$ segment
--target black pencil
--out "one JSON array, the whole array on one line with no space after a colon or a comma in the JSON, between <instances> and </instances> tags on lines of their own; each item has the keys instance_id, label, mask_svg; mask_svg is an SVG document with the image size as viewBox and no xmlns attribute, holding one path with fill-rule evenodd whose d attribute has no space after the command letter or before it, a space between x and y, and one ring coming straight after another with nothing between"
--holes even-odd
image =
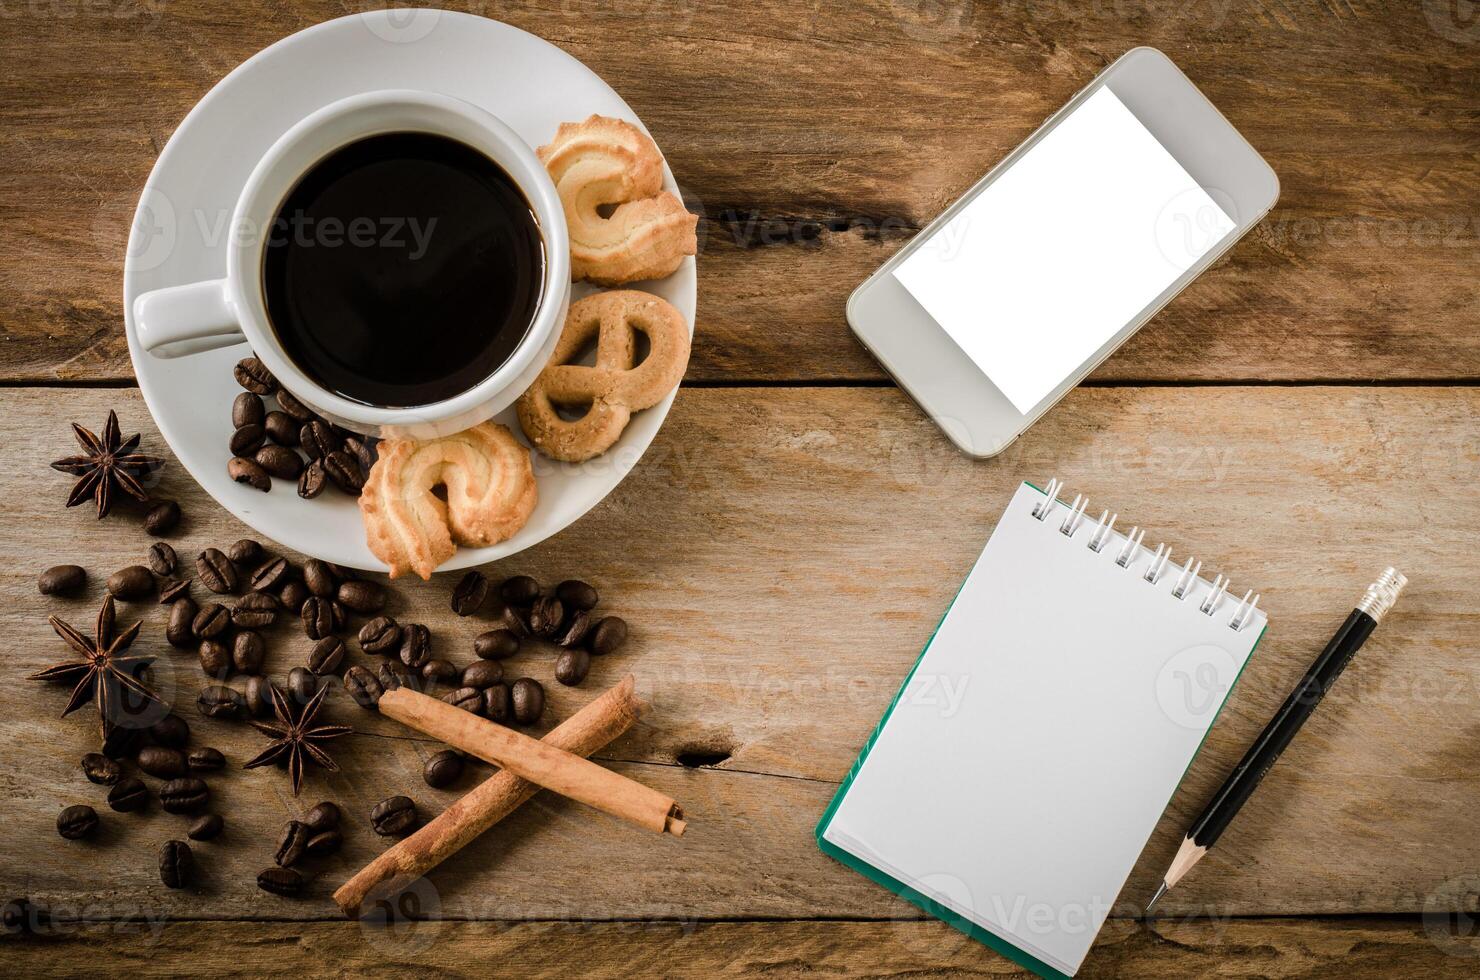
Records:
<instances>
[{"instance_id":1,"label":"black pencil","mask_svg":"<svg viewBox=\"0 0 1480 980\"><path fill-rule=\"evenodd\" d=\"M1395 569L1390 567L1373 583L1342 625L1188 831L1161 884L1146 909L1147 913L1212 847L1257 786L1398 597L1408 580Z\"/></svg>"}]
</instances>

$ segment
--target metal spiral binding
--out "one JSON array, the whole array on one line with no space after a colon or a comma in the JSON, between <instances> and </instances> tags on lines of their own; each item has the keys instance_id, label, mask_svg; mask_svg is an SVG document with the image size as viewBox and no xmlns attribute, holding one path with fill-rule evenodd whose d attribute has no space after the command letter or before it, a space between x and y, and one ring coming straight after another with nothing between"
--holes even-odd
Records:
<instances>
[{"instance_id":1,"label":"metal spiral binding","mask_svg":"<svg viewBox=\"0 0 1480 980\"><path fill-rule=\"evenodd\" d=\"M1202 563L1189 556L1178 574L1170 594L1174 599L1185 601L1199 579ZM1087 547L1098 555L1110 540L1118 516L1104 509L1088 538ZM1142 549L1145 531L1137 526L1132 528L1114 560L1117 567L1128 569L1134 565ZM1219 612L1232 581L1220 573L1213 582L1211 591L1198 604L1198 612L1211 617ZM1083 523L1089 502L1085 495L1077 494L1067 514L1059 525L1059 532L1072 539ZM1241 631L1252 619L1261 597L1248 590L1235 608L1227 624L1230 629ZM1145 582L1154 585L1160 581L1171 560L1171 549L1164 544L1159 544L1151 555L1150 566L1140 575ZM1052 478L1045 490L1045 498L1032 506L1031 517L1044 522L1059 503L1057 496L1065 487L1057 478Z\"/></svg>"}]
</instances>

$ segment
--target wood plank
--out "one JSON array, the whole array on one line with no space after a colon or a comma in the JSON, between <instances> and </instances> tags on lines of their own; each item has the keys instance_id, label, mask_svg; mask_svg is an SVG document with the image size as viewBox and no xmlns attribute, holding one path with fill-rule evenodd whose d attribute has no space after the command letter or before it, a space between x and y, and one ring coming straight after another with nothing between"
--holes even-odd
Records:
<instances>
[{"instance_id":1,"label":"wood plank","mask_svg":"<svg viewBox=\"0 0 1480 980\"><path fill-rule=\"evenodd\" d=\"M1284 182L1281 205L1262 226L1098 372L1100 380L1462 378L1480 377L1480 337L1474 330L1480 177L1474 105L1480 89L1473 30L1443 3L1318 2L1098 5L867 2L842 6L769 2L662 11L569 0L558 5L458 4L542 34L591 65L629 99L663 144L692 205L705 215L699 332L690 377L697 379L879 379L883 376L846 330L842 304L855 285L1108 62L1137 43L1167 50L1269 159ZM24 7L0 39L0 227L0 317L5 323L0 379L95 380L131 377L121 325L120 274L127 224L154 157L190 106L235 64L272 41L350 8L337 0L282 4L253 0L228 6L199 2L114 8Z\"/></svg>"},{"instance_id":2,"label":"wood plank","mask_svg":"<svg viewBox=\"0 0 1480 980\"><path fill-rule=\"evenodd\" d=\"M489 573L589 577L636 631L629 649L600 663L579 691L549 683L553 720L632 669L653 716L602 757L684 802L693 824L682 841L661 840L543 796L431 879L448 914L475 918L911 916L911 909L817 853L811 828L965 574L1018 480L1057 474L1133 523L1262 593L1274 624L1127 885L1123 913L1150 892L1184 827L1378 570L1391 561L1407 570L1414 584L1215 852L1166 902L1169 913L1267 914L1410 911L1455 901L1455 879L1475 863L1471 817L1480 801L1480 730L1465 720L1480 685L1480 662L1467 655L1477 631L1477 550L1464 545L1480 520L1474 485L1480 463L1480 390L1469 388L1080 389L997 461L960 457L895 389L724 389L684 391L649 457L609 500L563 534ZM341 776L314 775L296 803L275 771L229 772L211 783L233 826L223 843L200 845L206 885L196 894L166 893L151 867L159 841L184 829L179 817L104 815L109 829L96 845L62 842L51 827L61 805L103 798L76 770L94 738L85 714L58 722L61 693L21 679L65 652L44 622L48 613L87 624L107 573L141 559L149 538L123 513L103 522L61 506L67 480L44 465L67 446L66 418L97 421L114 404L155 449L162 445L135 390L0 390L11 464L0 472L0 634L7 638L10 684L0 685L0 735L25 761L0 770L0 793L12 814L12 852L31 856L0 867L0 892L69 900L106 915L144 903L165 914L219 917L329 917L331 889L380 846L364 823L370 805L393 792L409 793L434 812L453 796L421 786L418 767L434 747L336 697L331 712L370 733L347 741ZM355 820L345 854L324 866L310 902L286 903L257 893L250 879L269 863L279 823L326 795L341 801ZM405 588L391 611L430 624L439 651L465 663L479 623L453 619L446 578ZM175 467L161 488L183 501L189 520L175 543L184 556L246 534ZM167 652L159 606L129 607L147 623L141 648L161 652L160 681L191 698L201 682L192 656ZM85 599L52 601L35 594L35 574L55 561L81 561L95 576ZM187 714L201 739L239 763L258 749L255 734ZM271 631L269 669L277 677L306 656L309 641L283 624ZM510 668L550 682L550 656L522 652ZM683 768L692 753L713 754L715 768Z\"/></svg>"},{"instance_id":3,"label":"wood plank","mask_svg":"<svg viewBox=\"0 0 1480 980\"><path fill-rule=\"evenodd\" d=\"M147 977L189 975L232 977L257 974L264 950L270 950L273 971L298 976L390 975L392 971L429 970L442 977L507 976L565 978L575 969L584 977L675 977L835 975L855 977L944 976L1031 977L1029 973L939 923L906 921L686 922L601 923L577 920L539 923L420 922L390 929L346 923L267 923L209 922L71 926L58 935L5 944L4 956L15 972L33 976L120 974ZM1261 980L1300 980L1337 975L1352 980L1384 980L1399 973L1414 980L1470 976L1480 948L1473 934L1451 937L1438 932L1439 922L1360 919L1256 919L1110 924L1078 975L1089 980L1099 977L1254 978Z\"/></svg>"}]
</instances>

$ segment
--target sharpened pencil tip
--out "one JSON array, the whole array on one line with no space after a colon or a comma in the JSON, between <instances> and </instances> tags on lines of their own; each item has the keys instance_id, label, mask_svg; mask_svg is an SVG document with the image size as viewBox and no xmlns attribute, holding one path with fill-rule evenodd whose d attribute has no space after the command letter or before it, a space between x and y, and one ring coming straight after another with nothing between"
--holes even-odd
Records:
<instances>
[{"instance_id":1,"label":"sharpened pencil tip","mask_svg":"<svg viewBox=\"0 0 1480 980\"><path fill-rule=\"evenodd\" d=\"M1168 885L1163 881L1145 909L1145 914L1149 914L1155 906L1168 890Z\"/></svg>"}]
</instances>

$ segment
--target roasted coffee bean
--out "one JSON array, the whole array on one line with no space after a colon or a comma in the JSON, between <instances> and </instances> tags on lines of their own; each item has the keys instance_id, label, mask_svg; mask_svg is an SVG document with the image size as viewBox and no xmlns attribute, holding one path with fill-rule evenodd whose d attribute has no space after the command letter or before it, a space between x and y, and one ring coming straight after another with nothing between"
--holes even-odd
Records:
<instances>
[{"instance_id":1,"label":"roasted coffee bean","mask_svg":"<svg viewBox=\"0 0 1480 980\"><path fill-rule=\"evenodd\" d=\"M178 599L184 596L188 596L192 580L188 578L172 578L163 580L160 584L159 605L171 605Z\"/></svg>"},{"instance_id":2,"label":"roasted coffee bean","mask_svg":"<svg viewBox=\"0 0 1480 980\"><path fill-rule=\"evenodd\" d=\"M99 753L87 753L82 757L81 764L83 772L88 780L96 784L112 786L116 784L122 776L122 770L118 763Z\"/></svg>"},{"instance_id":3,"label":"roasted coffee bean","mask_svg":"<svg viewBox=\"0 0 1480 980\"><path fill-rule=\"evenodd\" d=\"M444 659L429 659L420 667L420 674L423 680L429 684L452 684L457 683L460 677L460 670L451 662Z\"/></svg>"},{"instance_id":4,"label":"roasted coffee bean","mask_svg":"<svg viewBox=\"0 0 1480 980\"><path fill-rule=\"evenodd\" d=\"M294 615L300 615L303 604L310 595L305 585L297 579L292 579L283 585L279 593L279 599L282 607Z\"/></svg>"},{"instance_id":5,"label":"roasted coffee bean","mask_svg":"<svg viewBox=\"0 0 1480 980\"><path fill-rule=\"evenodd\" d=\"M192 632L199 639L210 639L218 636L226 630L231 621L230 611L220 603L212 602L201 608L197 613L192 622Z\"/></svg>"},{"instance_id":6,"label":"roasted coffee bean","mask_svg":"<svg viewBox=\"0 0 1480 980\"><path fill-rule=\"evenodd\" d=\"M305 423L314 419L314 413L298 399L284 388L280 388L277 394L277 401L281 409L288 415L300 423Z\"/></svg>"},{"instance_id":7,"label":"roasted coffee bean","mask_svg":"<svg viewBox=\"0 0 1480 980\"><path fill-rule=\"evenodd\" d=\"M343 680L345 688L358 705L365 708L375 708L385 689L374 674L364 666L354 664L344 673Z\"/></svg>"},{"instance_id":8,"label":"roasted coffee bean","mask_svg":"<svg viewBox=\"0 0 1480 980\"><path fill-rule=\"evenodd\" d=\"M107 727L100 752L107 758L116 761L131 757L135 754L142 740L143 732L140 728L123 725L112 725Z\"/></svg>"},{"instance_id":9,"label":"roasted coffee bean","mask_svg":"<svg viewBox=\"0 0 1480 980\"><path fill-rule=\"evenodd\" d=\"M234 367L233 374L238 384L243 388L258 395L271 395L278 389L277 381L264 364L254 356L240 360Z\"/></svg>"},{"instance_id":10,"label":"roasted coffee bean","mask_svg":"<svg viewBox=\"0 0 1480 980\"><path fill-rule=\"evenodd\" d=\"M590 585L582 581L573 579L563 581L556 586L555 594L568 611L585 611L594 608L598 603L599 599L597 591Z\"/></svg>"},{"instance_id":11,"label":"roasted coffee bean","mask_svg":"<svg viewBox=\"0 0 1480 980\"><path fill-rule=\"evenodd\" d=\"M240 629L259 629L269 626L276 621L279 603L276 597L267 592L250 592L235 605L230 613L232 624Z\"/></svg>"},{"instance_id":12,"label":"roasted coffee bean","mask_svg":"<svg viewBox=\"0 0 1480 980\"><path fill-rule=\"evenodd\" d=\"M591 631L588 644L590 652L594 655L605 655L613 652L623 645L628 635L627 623L619 617L609 616L600 620Z\"/></svg>"},{"instance_id":13,"label":"roasted coffee bean","mask_svg":"<svg viewBox=\"0 0 1480 980\"><path fill-rule=\"evenodd\" d=\"M371 811L371 822L376 833L385 836L401 836L414 829L418 821L414 800L402 795L396 795L386 799L377 804Z\"/></svg>"},{"instance_id":14,"label":"roasted coffee bean","mask_svg":"<svg viewBox=\"0 0 1480 980\"><path fill-rule=\"evenodd\" d=\"M560 599L547 595L536 600L530 608L528 615L528 625L530 633L537 637L546 638L554 637L559 631L564 622L565 614L564 607Z\"/></svg>"},{"instance_id":15,"label":"roasted coffee bean","mask_svg":"<svg viewBox=\"0 0 1480 980\"><path fill-rule=\"evenodd\" d=\"M503 683L499 683L489 687L483 691L483 715L493 721L506 725L512 717L511 696L509 686Z\"/></svg>"},{"instance_id":16,"label":"roasted coffee bean","mask_svg":"<svg viewBox=\"0 0 1480 980\"><path fill-rule=\"evenodd\" d=\"M441 700L449 704L478 715L483 713L483 701L481 691L474 687L461 687L442 696Z\"/></svg>"},{"instance_id":17,"label":"roasted coffee bean","mask_svg":"<svg viewBox=\"0 0 1480 980\"><path fill-rule=\"evenodd\" d=\"M260 634L250 630L244 630L237 633L232 642L231 661L233 668L239 673L253 675L261 673L265 662L266 645Z\"/></svg>"},{"instance_id":18,"label":"roasted coffee bean","mask_svg":"<svg viewBox=\"0 0 1480 980\"><path fill-rule=\"evenodd\" d=\"M342 837L339 830L331 829L316 834L309 838L305 845L305 853L312 857L326 857L338 851L342 843Z\"/></svg>"},{"instance_id":19,"label":"roasted coffee bean","mask_svg":"<svg viewBox=\"0 0 1480 980\"><path fill-rule=\"evenodd\" d=\"M266 436L266 429L260 422L236 428L229 439L228 448L232 455L238 457L250 457L263 446Z\"/></svg>"},{"instance_id":20,"label":"roasted coffee bean","mask_svg":"<svg viewBox=\"0 0 1480 980\"><path fill-rule=\"evenodd\" d=\"M299 434L299 445L312 460L320 460L340 448L339 440L328 423L318 419L314 419L302 425Z\"/></svg>"},{"instance_id":21,"label":"roasted coffee bean","mask_svg":"<svg viewBox=\"0 0 1480 980\"><path fill-rule=\"evenodd\" d=\"M271 488L271 479L268 473L255 460L241 456L233 456L228 463L228 474L232 480L238 483L247 485L262 492L269 492Z\"/></svg>"},{"instance_id":22,"label":"roasted coffee bean","mask_svg":"<svg viewBox=\"0 0 1480 980\"><path fill-rule=\"evenodd\" d=\"M87 575L85 569L77 565L58 565L47 569L38 578L38 590L42 595L53 596L71 595L80 591L86 585Z\"/></svg>"},{"instance_id":23,"label":"roasted coffee bean","mask_svg":"<svg viewBox=\"0 0 1480 980\"><path fill-rule=\"evenodd\" d=\"M337 804L329 801L322 801L309 810L301 820L313 833L318 834L338 827L341 819L341 813Z\"/></svg>"},{"instance_id":24,"label":"roasted coffee bean","mask_svg":"<svg viewBox=\"0 0 1480 980\"><path fill-rule=\"evenodd\" d=\"M273 411L266 414L263 425L268 437L280 446L291 450L297 448L300 442L299 436L301 424L282 411Z\"/></svg>"},{"instance_id":25,"label":"roasted coffee bean","mask_svg":"<svg viewBox=\"0 0 1480 980\"><path fill-rule=\"evenodd\" d=\"M530 725L538 722L543 712L545 699L543 686L531 678L521 678L513 682L510 688L512 712L515 720L522 725Z\"/></svg>"},{"instance_id":26,"label":"roasted coffee bean","mask_svg":"<svg viewBox=\"0 0 1480 980\"><path fill-rule=\"evenodd\" d=\"M254 539L244 538L236 541L227 549L226 553L236 568L255 567L263 560L265 553L261 544Z\"/></svg>"},{"instance_id":27,"label":"roasted coffee bean","mask_svg":"<svg viewBox=\"0 0 1480 980\"><path fill-rule=\"evenodd\" d=\"M512 577L504 581L500 587L500 595L505 602L517 606L526 606L531 604L542 595L542 590L538 582L530 576L521 575Z\"/></svg>"},{"instance_id":28,"label":"roasted coffee bean","mask_svg":"<svg viewBox=\"0 0 1480 980\"><path fill-rule=\"evenodd\" d=\"M462 754L451 750L443 750L432 755L425 762L423 772L424 781L430 786L436 788L444 788L455 782L463 773L465 765Z\"/></svg>"},{"instance_id":29,"label":"roasted coffee bean","mask_svg":"<svg viewBox=\"0 0 1480 980\"><path fill-rule=\"evenodd\" d=\"M276 864L281 867L291 867L301 859L310 836L309 828L300 821L290 820L284 826L274 858Z\"/></svg>"},{"instance_id":30,"label":"roasted coffee bean","mask_svg":"<svg viewBox=\"0 0 1480 980\"><path fill-rule=\"evenodd\" d=\"M305 632L310 639L318 640L331 634L336 627L334 613L331 600L318 596L310 595L304 602L299 613Z\"/></svg>"},{"instance_id":31,"label":"roasted coffee bean","mask_svg":"<svg viewBox=\"0 0 1480 980\"><path fill-rule=\"evenodd\" d=\"M186 776L169 780L160 788L159 795L161 806L166 812L178 814L193 812L203 807L209 800L209 791L206 783L199 778Z\"/></svg>"},{"instance_id":32,"label":"roasted coffee bean","mask_svg":"<svg viewBox=\"0 0 1480 980\"><path fill-rule=\"evenodd\" d=\"M152 571L161 576L169 576L174 573L177 563L177 555L174 548L166 542L153 543L149 550L148 562Z\"/></svg>"},{"instance_id":33,"label":"roasted coffee bean","mask_svg":"<svg viewBox=\"0 0 1480 980\"><path fill-rule=\"evenodd\" d=\"M328 477L320 460L312 460L302 471L298 480L298 495L304 499L312 499L320 495L328 485Z\"/></svg>"},{"instance_id":34,"label":"roasted coffee bean","mask_svg":"<svg viewBox=\"0 0 1480 980\"><path fill-rule=\"evenodd\" d=\"M188 844L179 840L167 840L160 850L158 862L160 878L165 886L172 889L186 888L190 883L193 875L193 854Z\"/></svg>"},{"instance_id":35,"label":"roasted coffee bean","mask_svg":"<svg viewBox=\"0 0 1480 980\"><path fill-rule=\"evenodd\" d=\"M159 536L167 535L177 526L181 516L180 506L174 500L166 500L153 503L146 513L143 521L146 532L152 535Z\"/></svg>"},{"instance_id":36,"label":"roasted coffee bean","mask_svg":"<svg viewBox=\"0 0 1480 980\"><path fill-rule=\"evenodd\" d=\"M285 558L279 557L265 562L256 569L249 578L249 588L253 591L269 591L277 587L292 577L293 569L291 563Z\"/></svg>"},{"instance_id":37,"label":"roasted coffee bean","mask_svg":"<svg viewBox=\"0 0 1480 980\"><path fill-rule=\"evenodd\" d=\"M304 879L298 871L290 868L272 867L259 872L256 878L259 889L284 897L295 897L303 891Z\"/></svg>"},{"instance_id":38,"label":"roasted coffee bean","mask_svg":"<svg viewBox=\"0 0 1480 980\"><path fill-rule=\"evenodd\" d=\"M206 588L218 594L227 594L236 592L239 585L239 575L234 565L226 554L215 548L207 548L198 555L196 562L197 577Z\"/></svg>"},{"instance_id":39,"label":"roasted coffee bean","mask_svg":"<svg viewBox=\"0 0 1480 980\"><path fill-rule=\"evenodd\" d=\"M78 840L91 836L97 829L99 822L98 813L89 805L72 805L63 809L57 818L56 827L60 836L69 840Z\"/></svg>"},{"instance_id":40,"label":"roasted coffee bean","mask_svg":"<svg viewBox=\"0 0 1480 980\"><path fill-rule=\"evenodd\" d=\"M359 642L363 653L375 655L386 655L400 648L402 630L394 619L388 616L380 616L365 623L361 628L358 635Z\"/></svg>"},{"instance_id":41,"label":"roasted coffee bean","mask_svg":"<svg viewBox=\"0 0 1480 980\"><path fill-rule=\"evenodd\" d=\"M296 481L300 475L304 465L301 457L292 449L274 445L266 445L258 449L253 456L255 462L272 477L292 481Z\"/></svg>"},{"instance_id":42,"label":"roasted coffee bean","mask_svg":"<svg viewBox=\"0 0 1480 980\"><path fill-rule=\"evenodd\" d=\"M480 690L502 681L503 677L502 668L498 661L485 659L476 661L464 668L460 678L461 686L476 688Z\"/></svg>"},{"instance_id":43,"label":"roasted coffee bean","mask_svg":"<svg viewBox=\"0 0 1480 980\"><path fill-rule=\"evenodd\" d=\"M355 570L346 566L331 562L326 562L337 581L342 582L357 581L361 579L361 575Z\"/></svg>"},{"instance_id":44,"label":"roasted coffee bean","mask_svg":"<svg viewBox=\"0 0 1480 980\"><path fill-rule=\"evenodd\" d=\"M313 674L323 676L335 673L343 662L346 651L345 643L340 637L330 635L316 642L309 655L308 668Z\"/></svg>"},{"instance_id":45,"label":"roasted coffee bean","mask_svg":"<svg viewBox=\"0 0 1480 980\"><path fill-rule=\"evenodd\" d=\"M498 628L506 630L521 640L529 635L528 624L523 614L514 606L499 602L492 607L486 617L489 621L492 628Z\"/></svg>"},{"instance_id":46,"label":"roasted coffee bean","mask_svg":"<svg viewBox=\"0 0 1480 980\"><path fill-rule=\"evenodd\" d=\"M246 703L242 694L234 689L223 685L211 685L202 689L197 700L197 706L200 713L207 717L225 719L237 719L246 715Z\"/></svg>"},{"instance_id":47,"label":"roasted coffee bean","mask_svg":"<svg viewBox=\"0 0 1480 980\"><path fill-rule=\"evenodd\" d=\"M187 770L187 760L183 751L166 746L152 745L141 749L136 759L136 763L143 772L161 779L172 779L185 775Z\"/></svg>"},{"instance_id":48,"label":"roasted coffee bean","mask_svg":"<svg viewBox=\"0 0 1480 980\"><path fill-rule=\"evenodd\" d=\"M341 449L330 453L322 459L325 473L338 489L351 496L358 496L363 488L366 475L361 469L358 460L347 452Z\"/></svg>"},{"instance_id":49,"label":"roasted coffee bean","mask_svg":"<svg viewBox=\"0 0 1480 980\"><path fill-rule=\"evenodd\" d=\"M596 621L590 612L584 610L576 613L570 619L564 630L556 641L560 646L568 648L579 646L588 636Z\"/></svg>"},{"instance_id":50,"label":"roasted coffee bean","mask_svg":"<svg viewBox=\"0 0 1480 980\"><path fill-rule=\"evenodd\" d=\"M180 648L189 647L195 639L193 622L198 611L195 602L187 595L177 599L171 605L166 630L166 639L173 646Z\"/></svg>"},{"instance_id":51,"label":"roasted coffee bean","mask_svg":"<svg viewBox=\"0 0 1480 980\"><path fill-rule=\"evenodd\" d=\"M305 705L318 690L318 679L312 672L305 667L299 666L291 669L288 674L286 684L286 692L290 700L299 705Z\"/></svg>"},{"instance_id":52,"label":"roasted coffee bean","mask_svg":"<svg viewBox=\"0 0 1480 980\"><path fill-rule=\"evenodd\" d=\"M337 583L334 576L327 563L320 560L311 558L305 562L302 571L302 578L309 591L316 596L327 597L333 596L337 589Z\"/></svg>"},{"instance_id":53,"label":"roasted coffee bean","mask_svg":"<svg viewBox=\"0 0 1480 980\"><path fill-rule=\"evenodd\" d=\"M272 713L273 709L271 697L271 683L265 676L250 676L245 682L243 697L245 712L249 717L261 717Z\"/></svg>"},{"instance_id":54,"label":"roasted coffee bean","mask_svg":"<svg viewBox=\"0 0 1480 980\"><path fill-rule=\"evenodd\" d=\"M489 584L485 576L477 570L471 570L463 576L453 589L451 600L451 607L458 616L468 616L478 611L488 596Z\"/></svg>"},{"instance_id":55,"label":"roasted coffee bean","mask_svg":"<svg viewBox=\"0 0 1480 980\"><path fill-rule=\"evenodd\" d=\"M347 608L361 615L372 615L379 612L384 607L386 599L385 589L375 582L365 580L341 581L336 593L337 600Z\"/></svg>"},{"instance_id":56,"label":"roasted coffee bean","mask_svg":"<svg viewBox=\"0 0 1480 980\"><path fill-rule=\"evenodd\" d=\"M190 730L188 723L176 714L167 714L149 728L150 737L158 745L179 749L184 747L189 740Z\"/></svg>"},{"instance_id":57,"label":"roasted coffee bean","mask_svg":"<svg viewBox=\"0 0 1480 980\"><path fill-rule=\"evenodd\" d=\"M562 651L557 659L554 670L557 681L567 686L575 686L581 684L589 673L591 662L591 657L587 650L576 648Z\"/></svg>"},{"instance_id":58,"label":"roasted coffee bean","mask_svg":"<svg viewBox=\"0 0 1480 980\"><path fill-rule=\"evenodd\" d=\"M378 446L375 441L357 436L349 436L344 439L344 450L355 457L362 473L366 478L378 459Z\"/></svg>"},{"instance_id":59,"label":"roasted coffee bean","mask_svg":"<svg viewBox=\"0 0 1480 980\"><path fill-rule=\"evenodd\" d=\"M204 772L217 771L223 769L226 763L225 756L218 750L207 746L190 751L187 758L188 767L193 772Z\"/></svg>"},{"instance_id":60,"label":"roasted coffee bean","mask_svg":"<svg viewBox=\"0 0 1480 980\"><path fill-rule=\"evenodd\" d=\"M417 677L410 668L396 660L386 659L377 666L376 676L383 690L388 691L394 690L404 686L416 690L421 686L417 683Z\"/></svg>"},{"instance_id":61,"label":"roasted coffee bean","mask_svg":"<svg viewBox=\"0 0 1480 980\"><path fill-rule=\"evenodd\" d=\"M155 589L155 579L149 568L141 565L134 565L121 569L108 577L106 584L106 590L118 600L131 601L141 599L153 593Z\"/></svg>"},{"instance_id":62,"label":"roasted coffee bean","mask_svg":"<svg viewBox=\"0 0 1480 980\"><path fill-rule=\"evenodd\" d=\"M149 796L147 788L137 777L125 776L110 789L107 799L110 808L118 812L134 812L142 809L148 804Z\"/></svg>"},{"instance_id":63,"label":"roasted coffee bean","mask_svg":"<svg viewBox=\"0 0 1480 980\"><path fill-rule=\"evenodd\" d=\"M494 629L480 634L474 641L474 651L478 657L489 660L501 660L512 656L520 650L520 639L508 629Z\"/></svg>"},{"instance_id":64,"label":"roasted coffee bean","mask_svg":"<svg viewBox=\"0 0 1480 980\"><path fill-rule=\"evenodd\" d=\"M229 676L232 670L232 657L230 649L223 643L214 639L207 639L200 642L198 649L198 658L202 672L207 676L217 680L223 680Z\"/></svg>"},{"instance_id":65,"label":"roasted coffee bean","mask_svg":"<svg viewBox=\"0 0 1480 980\"><path fill-rule=\"evenodd\" d=\"M252 392L244 391L237 395L233 403L231 416L233 427L239 429L245 426L264 423L265 407L261 397Z\"/></svg>"},{"instance_id":66,"label":"roasted coffee bean","mask_svg":"<svg viewBox=\"0 0 1480 980\"><path fill-rule=\"evenodd\" d=\"M407 624L402 629L402 637L399 654L402 663L409 667L418 668L430 658L430 634L428 628L421 624Z\"/></svg>"},{"instance_id":67,"label":"roasted coffee bean","mask_svg":"<svg viewBox=\"0 0 1480 980\"><path fill-rule=\"evenodd\" d=\"M224 828L223 818L217 814L206 814L194 820L187 831L187 838L198 841L209 841L220 835Z\"/></svg>"}]
</instances>

